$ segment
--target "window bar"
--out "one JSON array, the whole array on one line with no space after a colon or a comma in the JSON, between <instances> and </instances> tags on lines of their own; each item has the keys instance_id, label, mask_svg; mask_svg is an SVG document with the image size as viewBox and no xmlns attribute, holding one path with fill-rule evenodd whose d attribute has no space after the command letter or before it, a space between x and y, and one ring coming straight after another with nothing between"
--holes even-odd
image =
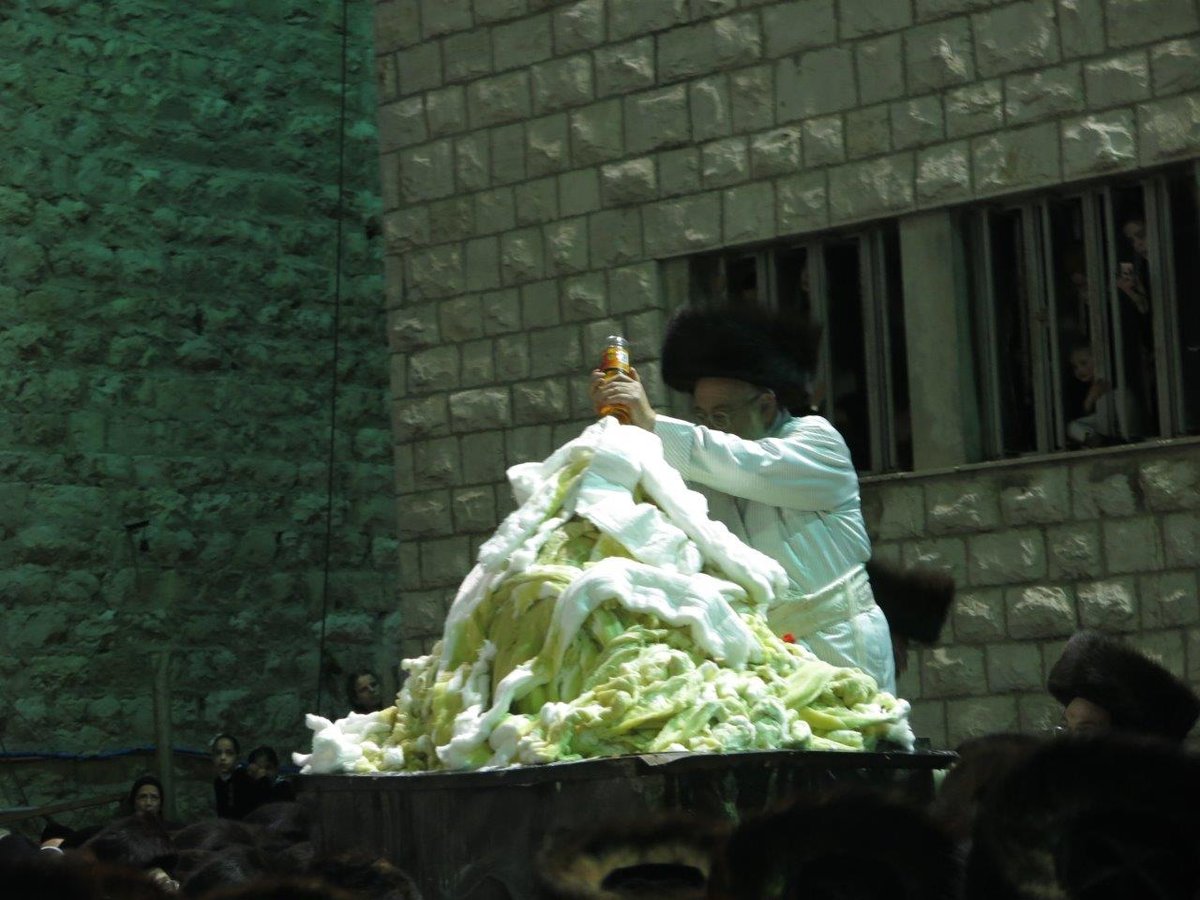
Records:
<instances>
[{"instance_id":1,"label":"window bar","mask_svg":"<svg viewBox=\"0 0 1200 900\"><path fill-rule=\"evenodd\" d=\"M1043 235L1039 213L1042 205L1023 204L1021 208L1022 243L1025 260L1024 276L1029 306L1029 335L1032 358L1037 452L1045 452L1051 449L1052 420L1052 403L1047 391L1053 378L1048 371L1050 365L1046 344L1048 314L1044 287L1046 262L1042 254Z\"/></svg>"},{"instance_id":2,"label":"window bar","mask_svg":"<svg viewBox=\"0 0 1200 900\"><path fill-rule=\"evenodd\" d=\"M1061 358L1056 280L1056 273L1053 262L1056 258L1053 245L1053 231L1051 224L1049 203L1044 201L1036 206L1039 213L1042 242L1042 261L1043 287L1045 299L1045 340L1049 357L1050 375L1047 385L1050 394L1053 429L1054 449L1066 448L1066 418L1062 393L1063 362Z\"/></svg>"},{"instance_id":3,"label":"window bar","mask_svg":"<svg viewBox=\"0 0 1200 900\"><path fill-rule=\"evenodd\" d=\"M809 289L812 318L821 328L818 353L817 374L817 383L823 385L824 389L820 404L821 414L832 422L834 414L833 405L833 367L831 358L832 346L830 331L829 300L826 287L827 282L823 249L819 242L805 243L806 263L808 267Z\"/></svg>"},{"instance_id":4,"label":"window bar","mask_svg":"<svg viewBox=\"0 0 1200 900\"><path fill-rule=\"evenodd\" d=\"M1174 246L1169 187L1165 178L1160 176L1144 181L1144 214L1152 284L1149 299L1153 339L1160 435L1169 436L1181 433L1184 419L1182 402L1182 373L1176 324L1178 303L1173 250Z\"/></svg>"},{"instance_id":5,"label":"window bar","mask_svg":"<svg viewBox=\"0 0 1200 900\"><path fill-rule=\"evenodd\" d=\"M1121 324L1121 306L1122 300L1115 276L1109 272L1104 283L1108 285L1109 308L1113 353L1110 371L1116 391L1132 393L1125 369L1125 338ZM1103 213L1102 222L1109 269L1115 271L1119 259L1115 234L1115 211L1110 188L1104 187L1099 190ZM1124 402L1112 403L1116 410L1119 433L1127 441L1130 437L1130 426Z\"/></svg>"},{"instance_id":6,"label":"window bar","mask_svg":"<svg viewBox=\"0 0 1200 900\"><path fill-rule=\"evenodd\" d=\"M989 458L998 458L1004 455L1004 441L999 380L999 362L997 352L996 308L994 290L994 264L991 243L991 222L992 210L986 209L972 219L973 237L982 257L982 271L976 273L976 295L979 308L981 366L986 414L984 420L986 452Z\"/></svg>"},{"instance_id":7,"label":"window bar","mask_svg":"<svg viewBox=\"0 0 1200 900\"><path fill-rule=\"evenodd\" d=\"M881 232L876 229L857 238L860 280L860 298L863 324L864 356L868 406L870 447L870 471L883 472L893 467L894 451L886 452L893 429L890 417L887 358L885 316L883 305L886 295L886 285L881 275L883 245Z\"/></svg>"},{"instance_id":8,"label":"window bar","mask_svg":"<svg viewBox=\"0 0 1200 900\"><path fill-rule=\"evenodd\" d=\"M1110 279L1108 272L1112 265L1107 258L1102 220L1102 201L1095 193L1089 192L1081 196L1083 219L1086 273L1089 293L1088 313L1089 321L1089 341L1096 371L1112 377L1109 373L1114 372L1114 361L1109 358L1110 336L1104 301L1104 290Z\"/></svg>"}]
</instances>

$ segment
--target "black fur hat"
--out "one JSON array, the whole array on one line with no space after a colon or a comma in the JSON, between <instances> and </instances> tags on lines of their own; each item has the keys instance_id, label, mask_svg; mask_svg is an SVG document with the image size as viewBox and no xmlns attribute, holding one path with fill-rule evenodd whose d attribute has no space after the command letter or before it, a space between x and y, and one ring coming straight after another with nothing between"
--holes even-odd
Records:
<instances>
[{"instance_id":1,"label":"black fur hat","mask_svg":"<svg viewBox=\"0 0 1200 900\"><path fill-rule=\"evenodd\" d=\"M1132 649L1099 632L1085 630L1076 633L1068 642L1060 658L1051 669L1048 681L1048 691L1065 707L1075 698L1085 699L1103 708L1112 718L1114 726L1122 730L1182 741L1200 716L1200 702L1193 690L1161 666Z\"/></svg>"},{"instance_id":2,"label":"black fur hat","mask_svg":"<svg viewBox=\"0 0 1200 900\"><path fill-rule=\"evenodd\" d=\"M802 409L807 403L809 378L815 367L820 329L798 314L773 313L752 307L738 308L727 307L716 309L686 309L676 314L668 325L663 345L661 362L664 381L675 390L691 393L698 379L706 377L732 378L772 390L782 405L793 410Z\"/></svg>"},{"instance_id":3,"label":"black fur hat","mask_svg":"<svg viewBox=\"0 0 1200 900\"><path fill-rule=\"evenodd\" d=\"M884 613L891 631L917 642L932 644L938 640L955 595L955 584L951 576L937 569L921 566L906 568L890 563L873 559L865 564L876 602Z\"/></svg>"}]
</instances>

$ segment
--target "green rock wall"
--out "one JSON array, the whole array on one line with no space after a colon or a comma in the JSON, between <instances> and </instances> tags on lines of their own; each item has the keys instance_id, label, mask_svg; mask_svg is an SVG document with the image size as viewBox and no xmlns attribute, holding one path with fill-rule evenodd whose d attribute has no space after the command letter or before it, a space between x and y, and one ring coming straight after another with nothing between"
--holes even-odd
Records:
<instances>
[{"instance_id":1,"label":"green rock wall","mask_svg":"<svg viewBox=\"0 0 1200 900\"><path fill-rule=\"evenodd\" d=\"M0 618L0 735L5 750L101 751L153 742L156 660L168 652L174 743L199 748L220 728L289 752L307 742L302 717L316 703L323 594L337 259L342 4L333 0L207 0L183 4L162 0L0 0ZM325 711L343 711L340 671L364 663L384 668L393 662L396 541L378 219L379 199L369 2L349 0L342 269L325 681ZM72 794L72 786L23 765L19 798L12 778L0 777L0 802L48 802Z\"/></svg>"}]
</instances>

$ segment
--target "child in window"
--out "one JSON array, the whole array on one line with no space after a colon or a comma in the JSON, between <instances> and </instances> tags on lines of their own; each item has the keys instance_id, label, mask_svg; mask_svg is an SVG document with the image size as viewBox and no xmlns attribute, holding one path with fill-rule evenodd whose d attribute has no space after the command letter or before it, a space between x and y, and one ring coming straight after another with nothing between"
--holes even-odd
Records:
<instances>
[{"instance_id":1,"label":"child in window","mask_svg":"<svg viewBox=\"0 0 1200 900\"><path fill-rule=\"evenodd\" d=\"M1068 413L1078 416L1068 423L1067 436L1074 444L1089 448L1101 446L1121 438L1120 426L1124 424L1130 436L1138 434L1140 429L1136 408L1128 391L1123 388L1114 390L1111 384L1097 373L1091 347L1086 343L1076 343L1071 350L1069 359L1072 372L1077 384L1077 391L1069 393L1064 400ZM1126 419L1123 424L1118 415L1118 403Z\"/></svg>"}]
</instances>

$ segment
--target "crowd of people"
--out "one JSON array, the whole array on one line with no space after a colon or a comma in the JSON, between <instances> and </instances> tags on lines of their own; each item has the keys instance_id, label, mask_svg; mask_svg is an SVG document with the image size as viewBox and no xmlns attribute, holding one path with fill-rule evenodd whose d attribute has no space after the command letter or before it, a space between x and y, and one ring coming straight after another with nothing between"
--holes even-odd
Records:
<instances>
[{"instance_id":1,"label":"crowd of people","mask_svg":"<svg viewBox=\"0 0 1200 900\"><path fill-rule=\"evenodd\" d=\"M551 837L532 864L544 900L623 898L878 900L1005 900L1049 897L1076 900L1193 900L1200 895L1200 760L1183 746L1200 713L1200 700L1189 686L1152 660L1110 636L1083 630L1070 639L1049 677L1047 689L1062 707L1061 726L1051 734L990 734L966 741L932 799L916 794L846 787L796 799L742 822L697 817L681 810L664 817L606 823ZM345 898L418 898L416 880L385 859L361 854L319 855L320 831L302 798L274 793L285 782L273 753L251 752L242 765L236 740L224 733L212 739L215 817L186 825L165 820L163 785L151 775L137 779L128 791L127 814L97 830L78 834L49 824L38 843L13 834L0 837L0 895L15 898ZM238 786L254 782L262 803L243 811ZM373 701L366 695L354 705L366 713Z\"/></svg>"}]
</instances>

